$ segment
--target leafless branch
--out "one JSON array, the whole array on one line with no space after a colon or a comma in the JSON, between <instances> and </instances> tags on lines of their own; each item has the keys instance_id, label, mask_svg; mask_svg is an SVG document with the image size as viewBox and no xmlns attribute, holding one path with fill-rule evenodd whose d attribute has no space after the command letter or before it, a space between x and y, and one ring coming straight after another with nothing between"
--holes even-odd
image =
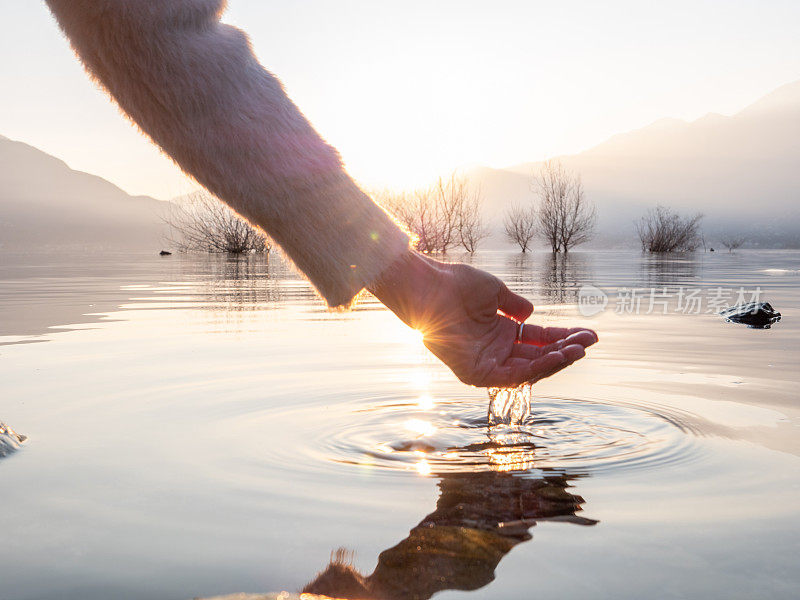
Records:
<instances>
[{"instance_id":1,"label":"leafless branch","mask_svg":"<svg viewBox=\"0 0 800 600\"><path fill-rule=\"evenodd\" d=\"M561 251L568 252L570 248L588 241L594 232L596 220L596 210L594 205L586 199L580 177L567 171L559 161L546 161L534 178L532 187L539 197L538 218L539 230L554 253Z\"/></svg>"},{"instance_id":2,"label":"leafless branch","mask_svg":"<svg viewBox=\"0 0 800 600\"><path fill-rule=\"evenodd\" d=\"M465 188L463 200L460 205L458 228L459 239L461 244L468 253L475 253L480 242L488 237L490 232L488 227L485 223L481 214L481 206L483 199L482 192L480 187L475 187L471 188Z\"/></svg>"},{"instance_id":3,"label":"leafless branch","mask_svg":"<svg viewBox=\"0 0 800 600\"><path fill-rule=\"evenodd\" d=\"M729 253L741 247L748 239L744 236L738 236L726 234L720 240L723 246L729 250Z\"/></svg>"},{"instance_id":4,"label":"leafless branch","mask_svg":"<svg viewBox=\"0 0 800 600\"><path fill-rule=\"evenodd\" d=\"M466 180L454 173L445 179L441 177L433 185L410 192L394 192L386 191L374 193L373 197L403 225L414 237L415 248L424 253L445 253L457 245L462 245L468 252L474 252L480 242L488 236L488 229L484 224L480 211L480 207L482 196L480 190L471 188Z\"/></svg>"},{"instance_id":5,"label":"leafless branch","mask_svg":"<svg viewBox=\"0 0 800 600\"><path fill-rule=\"evenodd\" d=\"M658 206L646 212L637 225L637 230L641 243L643 251L653 252L695 251L700 244L700 223L703 215L683 216L664 206Z\"/></svg>"},{"instance_id":6,"label":"leafless branch","mask_svg":"<svg viewBox=\"0 0 800 600\"><path fill-rule=\"evenodd\" d=\"M527 251L538 230L538 219L536 207L532 204L526 207L514 204L509 209L504 217L504 227L507 238L518 245L523 253Z\"/></svg>"},{"instance_id":7,"label":"leafless branch","mask_svg":"<svg viewBox=\"0 0 800 600\"><path fill-rule=\"evenodd\" d=\"M251 225L221 201L206 191L198 191L179 203L174 203L164 220L170 229L170 240L179 251L198 251L228 253L269 252L271 248L271 241L261 230Z\"/></svg>"}]
</instances>

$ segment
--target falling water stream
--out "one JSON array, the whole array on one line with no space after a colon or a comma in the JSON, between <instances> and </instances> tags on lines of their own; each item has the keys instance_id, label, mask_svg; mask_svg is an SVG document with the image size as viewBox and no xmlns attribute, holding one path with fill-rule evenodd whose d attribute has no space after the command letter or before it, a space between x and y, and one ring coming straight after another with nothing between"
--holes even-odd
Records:
<instances>
[{"instance_id":1,"label":"falling water stream","mask_svg":"<svg viewBox=\"0 0 800 600\"><path fill-rule=\"evenodd\" d=\"M532 384L523 384L516 388L489 388L488 392L489 396L488 421L489 426L498 425L521 425L531 414Z\"/></svg>"}]
</instances>

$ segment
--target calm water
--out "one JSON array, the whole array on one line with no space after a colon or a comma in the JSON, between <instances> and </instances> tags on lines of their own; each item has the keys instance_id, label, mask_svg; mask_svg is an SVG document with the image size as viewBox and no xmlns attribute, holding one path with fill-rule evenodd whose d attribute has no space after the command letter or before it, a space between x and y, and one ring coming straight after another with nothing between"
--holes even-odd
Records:
<instances>
[{"instance_id":1,"label":"calm water","mask_svg":"<svg viewBox=\"0 0 800 600\"><path fill-rule=\"evenodd\" d=\"M260 258L53 255L0 257L0 419L29 438L20 450L1 461L0 599L182 599L226 593L298 591L326 567L334 550L346 547L366 586L385 597L490 598L796 598L800 592L800 400L800 252L743 252L658 259L631 253L576 253L568 259L487 252L473 259L535 302L540 324L584 324L598 330L601 341L579 365L533 387L530 417L518 427L487 427L487 392L462 385L426 352L418 337L369 297L352 313L327 313L309 288L276 257ZM723 322L714 312L757 289L784 317L768 331ZM587 308L601 306L606 293L607 309L589 316Z\"/></svg>"}]
</instances>

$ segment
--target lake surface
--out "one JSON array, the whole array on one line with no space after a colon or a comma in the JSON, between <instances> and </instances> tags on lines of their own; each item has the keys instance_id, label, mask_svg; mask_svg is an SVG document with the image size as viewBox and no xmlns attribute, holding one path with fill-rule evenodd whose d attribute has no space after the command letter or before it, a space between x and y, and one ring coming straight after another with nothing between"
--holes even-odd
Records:
<instances>
[{"instance_id":1,"label":"lake surface","mask_svg":"<svg viewBox=\"0 0 800 600\"><path fill-rule=\"evenodd\" d=\"M796 598L800 593L800 251L739 251L658 258L627 252L575 252L568 259L487 251L468 260L495 273L537 305L533 320L546 325L586 325L599 331L600 340L576 366L534 386L531 417L519 427L486 427L487 392L461 384L423 348L419 337L368 296L352 313L331 313L279 257L109 255L4 255L0 260L0 419L29 439L18 451L1 460L0 599L183 599L235 592L297 592L324 570L336 549L345 548L362 583L390 598L577 598ZM770 330L725 323L715 312L756 293L784 315Z\"/></svg>"}]
</instances>

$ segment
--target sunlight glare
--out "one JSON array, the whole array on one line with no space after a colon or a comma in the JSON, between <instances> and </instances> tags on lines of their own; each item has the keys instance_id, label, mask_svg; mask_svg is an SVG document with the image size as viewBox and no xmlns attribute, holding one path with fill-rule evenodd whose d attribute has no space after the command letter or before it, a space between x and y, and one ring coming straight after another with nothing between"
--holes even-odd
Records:
<instances>
[{"instance_id":1,"label":"sunlight glare","mask_svg":"<svg viewBox=\"0 0 800 600\"><path fill-rule=\"evenodd\" d=\"M418 462L416 464L416 469L419 474L423 476L429 476L432 470L430 465L427 460L423 458Z\"/></svg>"},{"instance_id":2,"label":"sunlight glare","mask_svg":"<svg viewBox=\"0 0 800 600\"><path fill-rule=\"evenodd\" d=\"M410 419L405 422L405 428L410 431L422 436L432 435L436 431L436 427L429 422L419 419Z\"/></svg>"},{"instance_id":3,"label":"sunlight glare","mask_svg":"<svg viewBox=\"0 0 800 600\"><path fill-rule=\"evenodd\" d=\"M429 375L426 371L419 369L416 370L408 369L407 373L408 381L418 390L423 391L428 389L430 381Z\"/></svg>"},{"instance_id":4,"label":"sunlight glare","mask_svg":"<svg viewBox=\"0 0 800 600\"><path fill-rule=\"evenodd\" d=\"M422 410L431 410L435 408L435 403L432 397L428 394L422 394L417 401L418 407Z\"/></svg>"},{"instance_id":5,"label":"sunlight glare","mask_svg":"<svg viewBox=\"0 0 800 600\"><path fill-rule=\"evenodd\" d=\"M411 328L407 326L402 326L401 328L397 328L397 340L410 346L421 346L423 339L423 333L419 330Z\"/></svg>"}]
</instances>

